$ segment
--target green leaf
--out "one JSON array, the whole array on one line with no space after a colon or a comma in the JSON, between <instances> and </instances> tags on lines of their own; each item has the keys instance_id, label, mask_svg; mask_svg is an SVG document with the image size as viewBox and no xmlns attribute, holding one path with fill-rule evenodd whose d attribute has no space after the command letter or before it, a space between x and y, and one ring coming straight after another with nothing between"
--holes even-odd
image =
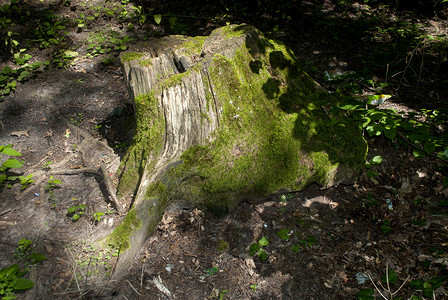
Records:
<instances>
[{"instance_id":1,"label":"green leaf","mask_svg":"<svg viewBox=\"0 0 448 300\"><path fill-rule=\"evenodd\" d=\"M8 147L7 149L5 146L1 152L4 154L12 156L21 156L23 155L19 152L13 149Z\"/></svg>"},{"instance_id":2,"label":"green leaf","mask_svg":"<svg viewBox=\"0 0 448 300\"><path fill-rule=\"evenodd\" d=\"M30 289L34 287L34 283L31 280L22 278L18 278L14 286L13 285L14 290L23 290Z\"/></svg>"},{"instance_id":3,"label":"green leaf","mask_svg":"<svg viewBox=\"0 0 448 300\"><path fill-rule=\"evenodd\" d=\"M260 261L265 261L269 258L268 257L267 253L263 250L262 249L258 252L257 256L262 260Z\"/></svg>"},{"instance_id":4,"label":"green leaf","mask_svg":"<svg viewBox=\"0 0 448 300\"><path fill-rule=\"evenodd\" d=\"M81 215L77 214L74 214L72 218L72 219L76 221L77 220L79 219Z\"/></svg>"},{"instance_id":5,"label":"green leaf","mask_svg":"<svg viewBox=\"0 0 448 300\"><path fill-rule=\"evenodd\" d=\"M277 231L277 236L278 236L282 239L287 240L291 237L289 236L290 230L288 229L281 229L278 233Z\"/></svg>"},{"instance_id":6,"label":"green leaf","mask_svg":"<svg viewBox=\"0 0 448 300\"><path fill-rule=\"evenodd\" d=\"M269 240L268 242L267 238L264 237L259 240L259 245L262 246L267 246L269 244Z\"/></svg>"},{"instance_id":7,"label":"green leaf","mask_svg":"<svg viewBox=\"0 0 448 300\"><path fill-rule=\"evenodd\" d=\"M160 14L156 14L155 16L154 14L154 19L155 23L159 25L161 23L162 19L162 15Z\"/></svg>"},{"instance_id":8,"label":"green leaf","mask_svg":"<svg viewBox=\"0 0 448 300\"><path fill-rule=\"evenodd\" d=\"M434 291L432 287L426 287L422 289L423 295L428 298L431 298L432 300Z\"/></svg>"},{"instance_id":9,"label":"green leaf","mask_svg":"<svg viewBox=\"0 0 448 300\"><path fill-rule=\"evenodd\" d=\"M356 296L358 300L372 300L376 299L372 296L374 294L374 290L372 289L363 289L354 295Z\"/></svg>"},{"instance_id":10,"label":"green leaf","mask_svg":"<svg viewBox=\"0 0 448 300\"><path fill-rule=\"evenodd\" d=\"M292 245L291 247L294 252L297 253L299 252L301 248L300 245Z\"/></svg>"},{"instance_id":11,"label":"green leaf","mask_svg":"<svg viewBox=\"0 0 448 300\"><path fill-rule=\"evenodd\" d=\"M425 142L424 147L425 152L428 154L432 153L433 152L434 152L436 147L435 147L434 143L430 142Z\"/></svg>"},{"instance_id":12,"label":"green leaf","mask_svg":"<svg viewBox=\"0 0 448 300\"><path fill-rule=\"evenodd\" d=\"M2 165L5 167L10 168L19 168L23 167L23 164L19 161L15 159L10 159L6 160Z\"/></svg>"},{"instance_id":13,"label":"green leaf","mask_svg":"<svg viewBox=\"0 0 448 300\"><path fill-rule=\"evenodd\" d=\"M415 157L419 159L424 157L425 156L423 152L417 149L414 149L413 152L414 157Z\"/></svg>"},{"instance_id":14,"label":"green leaf","mask_svg":"<svg viewBox=\"0 0 448 300\"><path fill-rule=\"evenodd\" d=\"M74 58L78 56L79 54L80 53L73 51L69 50L65 50L67 51L64 51L64 57L69 58Z\"/></svg>"},{"instance_id":15,"label":"green leaf","mask_svg":"<svg viewBox=\"0 0 448 300\"><path fill-rule=\"evenodd\" d=\"M396 136L396 128L393 127L389 129L385 128L384 132L385 136L391 140L393 140Z\"/></svg>"},{"instance_id":16,"label":"green leaf","mask_svg":"<svg viewBox=\"0 0 448 300\"><path fill-rule=\"evenodd\" d=\"M386 274L383 275L381 280L382 280L383 283L387 284L387 279L389 282L389 283L393 284L397 282L398 277L396 273L393 269L389 269L388 272L388 278L386 278Z\"/></svg>"},{"instance_id":17,"label":"green leaf","mask_svg":"<svg viewBox=\"0 0 448 300\"><path fill-rule=\"evenodd\" d=\"M51 182L54 184L62 184L62 181L55 179Z\"/></svg>"},{"instance_id":18,"label":"green leaf","mask_svg":"<svg viewBox=\"0 0 448 300\"><path fill-rule=\"evenodd\" d=\"M376 156L372 158L372 162L375 164L380 164L384 161L383 160L382 156Z\"/></svg>"},{"instance_id":19,"label":"green leaf","mask_svg":"<svg viewBox=\"0 0 448 300\"><path fill-rule=\"evenodd\" d=\"M73 207L69 207L67 210L68 213L73 213L77 211L78 207L76 206L71 206Z\"/></svg>"}]
</instances>

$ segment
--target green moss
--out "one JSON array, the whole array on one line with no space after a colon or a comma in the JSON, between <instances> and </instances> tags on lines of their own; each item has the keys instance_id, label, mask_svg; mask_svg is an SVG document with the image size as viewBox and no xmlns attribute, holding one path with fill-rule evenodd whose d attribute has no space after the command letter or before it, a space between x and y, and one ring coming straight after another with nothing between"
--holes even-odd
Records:
<instances>
[{"instance_id":1,"label":"green moss","mask_svg":"<svg viewBox=\"0 0 448 300\"><path fill-rule=\"evenodd\" d=\"M136 60L141 58L141 57L145 55L142 53L128 52L126 52L122 54L121 59L122 62L128 62Z\"/></svg>"},{"instance_id":2,"label":"green moss","mask_svg":"<svg viewBox=\"0 0 448 300\"><path fill-rule=\"evenodd\" d=\"M220 127L215 133L215 140L208 146L193 146L181 156L185 163L178 168L178 172L192 172L202 179L196 186L203 188L199 198L207 203L207 198L212 199L210 204L219 207L223 204L232 205L230 198L238 198L248 194L264 195L283 189L300 190L313 181L325 186L334 181L337 168L342 164L352 167L364 165L367 146L358 128L352 124L344 123L335 126L320 107L329 103L335 103L337 99L323 92L318 85L307 75L301 71L294 56L284 45L270 41L257 43L251 47L262 45L267 57L259 56L260 51L252 49L238 49L233 58L229 59L221 55L215 55L210 72L210 77L222 109L222 118ZM253 71L248 64L255 59L263 66ZM223 31L226 37L241 31L228 28Z\"/></svg>"},{"instance_id":3,"label":"green moss","mask_svg":"<svg viewBox=\"0 0 448 300\"><path fill-rule=\"evenodd\" d=\"M202 51L202 47L204 43L207 38L206 36L198 36L196 37L189 37L187 41L181 44L180 46L176 47L176 49L181 49L185 55L200 54Z\"/></svg>"},{"instance_id":4,"label":"green moss","mask_svg":"<svg viewBox=\"0 0 448 300\"><path fill-rule=\"evenodd\" d=\"M146 198L157 197L162 197L164 196L167 189L165 185L160 181L154 181L156 182L152 182L148 187L146 191Z\"/></svg>"},{"instance_id":5,"label":"green moss","mask_svg":"<svg viewBox=\"0 0 448 300\"><path fill-rule=\"evenodd\" d=\"M140 61L139 60L139 65L144 66L151 66L152 64L152 59L150 58L148 59L144 59Z\"/></svg>"},{"instance_id":6,"label":"green moss","mask_svg":"<svg viewBox=\"0 0 448 300\"><path fill-rule=\"evenodd\" d=\"M119 196L123 197L132 192L137 188L140 178L146 166L148 159L155 158L162 147L165 134L165 122L163 114L159 105L158 99L151 93L145 95L141 95L135 98L136 114L136 132L132 143L117 172L120 176L120 183L118 187L118 192Z\"/></svg>"},{"instance_id":7,"label":"green moss","mask_svg":"<svg viewBox=\"0 0 448 300\"><path fill-rule=\"evenodd\" d=\"M130 247L130 237L133 232L138 229L142 226L142 221L137 218L136 211L133 207L127 214L122 223L117 227L115 229L106 239L106 244L111 245L116 249L119 249L120 252L124 251Z\"/></svg>"}]
</instances>

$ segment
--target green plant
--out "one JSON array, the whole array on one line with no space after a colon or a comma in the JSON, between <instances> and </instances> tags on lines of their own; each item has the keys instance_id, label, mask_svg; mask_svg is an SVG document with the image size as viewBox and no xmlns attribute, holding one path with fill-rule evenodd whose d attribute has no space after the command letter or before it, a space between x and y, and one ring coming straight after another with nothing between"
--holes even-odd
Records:
<instances>
[{"instance_id":1,"label":"green plant","mask_svg":"<svg viewBox=\"0 0 448 300\"><path fill-rule=\"evenodd\" d=\"M2 299L9 300L16 299L15 291L30 289L34 287L34 283L30 280L22 277L28 272L20 270L17 264L14 264L6 268L2 268L0 271L0 296L2 296Z\"/></svg>"},{"instance_id":2,"label":"green plant","mask_svg":"<svg viewBox=\"0 0 448 300\"><path fill-rule=\"evenodd\" d=\"M269 244L269 240L268 242L267 238L263 237L257 242L259 243L254 243L250 246L249 250L249 254L253 256L257 255L260 259L261 261L265 261L268 259L268 255L267 254L263 248Z\"/></svg>"},{"instance_id":3,"label":"green plant","mask_svg":"<svg viewBox=\"0 0 448 300\"><path fill-rule=\"evenodd\" d=\"M95 222L99 222L101 221L101 217L106 214L103 212L96 212L92 214L92 220Z\"/></svg>"},{"instance_id":4,"label":"green plant","mask_svg":"<svg viewBox=\"0 0 448 300\"><path fill-rule=\"evenodd\" d=\"M391 223L388 219L385 219L382 223L380 227L380 228L384 235L385 234L389 233L391 230L392 232Z\"/></svg>"},{"instance_id":5,"label":"green plant","mask_svg":"<svg viewBox=\"0 0 448 300\"><path fill-rule=\"evenodd\" d=\"M72 206L67 209L67 215L71 217L73 221L77 221L84 213L85 211L86 205L82 204L83 205L78 205Z\"/></svg>"},{"instance_id":6,"label":"green plant","mask_svg":"<svg viewBox=\"0 0 448 300\"><path fill-rule=\"evenodd\" d=\"M217 250L220 252L222 252L226 251L229 246L228 242L224 240L220 240L218 244Z\"/></svg>"},{"instance_id":7,"label":"green plant","mask_svg":"<svg viewBox=\"0 0 448 300\"><path fill-rule=\"evenodd\" d=\"M395 296L403 287L409 279L410 277L409 275L400 286L394 291L392 291L393 285L397 283L398 279L398 275L393 269L389 269L388 264L386 266L386 271L383 275L380 282L378 283L382 289L380 290L371 277L368 273L367 275L374 287L384 300L393 299L401 299ZM371 289L362 289L355 295L358 300L373 300L375 299L373 295L375 290ZM415 300L420 298L410 298ZM383 286L384 283L387 286Z\"/></svg>"},{"instance_id":8,"label":"green plant","mask_svg":"<svg viewBox=\"0 0 448 300\"><path fill-rule=\"evenodd\" d=\"M257 290L258 286L257 284L251 284L250 287L251 290L255 292Z\"/></svg>"},{"instance_id":9,"label":"green plant","mask_svg":"<svg viewBox=\"0 0 448 300\"><path fill-rule=\"evenodd\" d=\"M306 239L301 239L299 240L299 244L294 245L294 243L291 247L292 250L297 253L299 252L301 248L309 248L318 241L316 237L309 235L308 235Z\"/></svg>"},{"instance_id":10,"label":"green plant","mask_svg":"<svg viewBox=\"0 0 448 300\"><path fill-rule=\"evenodd\" d=\"M16 249L14 255L17 259L22 260L29 255L31 251L31 248L32 240L22 239L19 241L19 245Z\"/></svg>"},{"instance_id":11,"label":"green plant","mask_svg":"<svg viewBox=\"0 0 448 300\"><path fill-rule=\"evenodd\" d=\"M33 174L30 174L25 177L23 176L19 176L19 180L21 181L21 189L26 189L30 184L34 183L34 180L30 179L33 177Z\"/></svg>"},{"instance_id":12,"label":"green plant","mask_svg":"<svg viewBox=\"0 0 448 300\"><path fill-rule=\"evenodd\" d=\"M84 120L85 117L83 113L78 113L76 117L77 118L70 118L70 123L78 126L81 125Z\"/></svg>"},{"instance_id":13,"label":"green plant","mask_svg":"<svg viewBox=\"0 0 448 300\"><path fill-rule=\"evenodd\" d=\"M0 167L0 184L4 182L5 180L14 181L17 179L17 176L9 176L6 174L9 169L16 168L20 168L23 166L23 162L19 161L18 160L13 158L10 158L5 161L4 161ZM12 147L12 143L7 145L0 145L0 153L10 156L21 156L22 154L16 150L15 151Z\"/></svg>"},{"instance_id":14,"label":"green plant","mask_svg":"<svg viewBox=\"0 0 448 300\"><path fill-rule=\"evenodd\" d=\"M44 170L50 170L51 167L50 166L52 163L52 161L48 161L44 163L42 167Z\"/></svg>"},{"instance_id":15,"label":"green plant","mask_svg":"<svg viewBox=\"0 0 448 300\"><path fill-rule=\"evenodd\" d=\"M291 234L291 230L287 229L281 229L281 230L277 232L277 236L278 236L282 239L287 240L289 239Z\"/></svg>"},{"instance_id":16,"label":"green plant","mask_svg":"<svg viewBox=\"0 0 448 300\"><path fill-rule=\"evenodd\" d=\"M50 180L49 178L48 183L45 187L45 190L49 192L49 201L54 209L54 206L55 208L57 204L57 200L54 193L55 188L59 185L62 184L62 181L58 180L53 178L53 176L50 176Z\"/></svg>"},{"instance_id":17,"label":"green plant","mask_svg":"<svg viewBox=\"0 0 448 300\"><path fill-rule=\"evenodd\" d=\"M208 274L212 276L216 274L219 271L217 267L211 267L213 268L208 268L204 271Z\"/></svg>"}]
</instances>

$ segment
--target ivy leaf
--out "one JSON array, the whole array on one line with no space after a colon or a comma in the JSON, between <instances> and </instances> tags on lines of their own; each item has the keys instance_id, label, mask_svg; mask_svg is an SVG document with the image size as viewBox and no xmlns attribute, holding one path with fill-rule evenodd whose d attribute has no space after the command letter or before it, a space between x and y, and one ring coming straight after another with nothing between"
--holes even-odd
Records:
<instances>
[{"instance_id":1,"label":"ivy leaf","mask_svg":"<svg viewBox=\"0 0 448 300\"><path fill-rule=\"evenodd\" d=\"M289 235L290 231L291 230L284 228L286 229L281 229L278 233L277 231L277 236L278 236L282 239L287 240L291 237Z\"/></svg>"},{"instance_id":2,"label":"ivy leaf","mask_svg":"<svg viewBox=\"0 0 448 300\"><path fill-rule=\"evenodd\" d=\"M259 245L262 246L267 246L269 244L269 240L268 242L267 238L264 237L259 240Z\"/></svg>"},{"instance_id":3,"label":"ivy leaf","mask_svg":"<svg viewBox=\"0 0 448 300\"><path fill-rule=\"evenodd\" d=\"M299 252L301 247L299 246L301 245L292 245L291 247L294 252L297 253Z\"/></svg>"},{"instance_id":4,"label":"ivy leaf","mask_svg":"<svg viewBox=\"0 0 448 300\"><path fill-rule=\"evenodd\" d=\"M372 296L374 294L374 290L372 289L363 289L354 295L356 296L358 300L372 300L376 299Z\"/></svg>"},{"instance_id":5,"label":"ivy leaf","mask_svg":"<svg viewBox=\"0 0 448 300\"><path fill-rule=\"evenodd\" d=\"M386 274L383 275L381 280L382 280L383 283L387 284L387 280L390 282L388 283L395 284L393 283L397 282L398 277L396 273L393 269L389 269L388 272L388 277L387 279Z\"/></svg>"},{"instance_id":6,"label":"ivy leaf","mask_svg":"<svg viewBox=\"0 0 448 300\"><path fill-rule=\"evenodd\" d=\"M376 156L372 158L372 162L375 164L380 164L384 161L383 160L382 156Z\"/></svg>"},{"instance_id":7,"label":"ivy leaf","mask_svg":"<svg viewBox=\"0 0 448 300\"><path fill-rule=\"evenodd\" d=\"M396 128L393 127L389 129L385 128L384 132L385 136L391 140L393 140L396 136Z\"/></svg>"},{"instance_id":8,"label":"ivy leaf","mask_svg":"<svg viewBox=\"0 0 448 300\"><path fill-rule=\"evenodd\" d=\"M161 23L162 19L162 15L161 14L158 14L154 15L154 21L157 22L155 23L159 25Z\"/></svg>"},{"instance_id":9,"label":"ivy leaf","mask_svg":"<svg viewBox=\"0 0 448 300\"><path fill-rule=\"evenodd\" d=\"M436 150L434 149L436 148L434 144L435 143L429 142L425 142L424 147L425 152L428 154L429 154Z\"/></svg>"},{"instance_id":10,"label":"ivy leaf","mask_svg":"<svg viewBox=\"0 0 448 300\"><path fill-rule=\"evenodd\" d=\"M268 257L267 253L263 250L262 249L258 252L257 256L258 254L258 257L262 260L260 261L265 261L269 258Z\"/></svg>"}]
</instances>

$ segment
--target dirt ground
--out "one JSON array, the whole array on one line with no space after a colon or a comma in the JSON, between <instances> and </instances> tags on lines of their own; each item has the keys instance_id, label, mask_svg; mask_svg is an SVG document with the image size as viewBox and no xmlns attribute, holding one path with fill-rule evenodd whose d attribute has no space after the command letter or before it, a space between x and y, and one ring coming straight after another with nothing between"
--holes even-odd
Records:
<instances>
[{"instance_id":1,"label":"dirt ground","mask_svg":"<svg viewBox=\"0 0 448 300\"><path fill-rule=\"evenodd\" d=\"M117 279L109 279L118 255L114 249L100 249L93 246L126 215L115 213L101 174L75 171L86 166L82 156L92 155L105 164L113 182L118 180L114 174L133 133L124 129L132 120L132 107L117 59L112 65L104 66L99 57L82 59L65 69L48 69L19 85L16 91L0 102L0 145L12 143L26 165L19 171L25 174L37 174L34 184L24 190L17 184L0 190L0 268L16 263L18 242L23 238L33 241L33 251L45 255L48 259L30 268L29 277L35 284L35 288L17 294L20 299L338 299L353 299L361 288L375 288L369 279L360 285L359 275L368 274L376 284L388 268L397 272L398 280L390 289L397 290L403 282L418 279L425 281L437 276L446 275L447 208L437 204L448 199L448 189L442 187L442 175L437 168L441 163L430 157L415 159L410 146L401 146L383 138L368 138L369 148L368 160L377 155L383 156L383 163L373 168L380 175L371 181L365 174L354 184L322 190L316 185L309 186L304 191L271 195L262 203L243 203L227 216L219 218L208 212L199 210L169 210L130 267L130 272ZM316 73L350 67L349 56L337 57L337 49L316 46L312 39L292 45L300 61L306 61L317 67ZM54 189L53 196L44 188L52 178L42 170L48 165L51 171L70 170L75 174L67 175L54 173L53 178L63 182ZM267 257L263 262L259 257L250 255L250 246L265 237L269 243L262 245ZM76 128L82 129L95 139L108 145L108 150L83 143L82 134ZM83 216L74 222L66 209L75 205L86 205ZM405 284L396 295L406 299L423 293ZM448 298L444 284L435 290L436 299ZM401 100L387 105L407 111L412 109ZM99 222L92 221L91 217L94 212L106 212ZM75 10L61 6L60 14L73 15ZM165 29L148 26L145 33L155 30L159 33ZM71 1L71 6L81 10L80 1ZM80 43L79 53L87 52L86 45ZM132 199L123 199L127 211ZM204 26L201 32L208 32L212 26Z\"/></svg>"}]
</instances>

